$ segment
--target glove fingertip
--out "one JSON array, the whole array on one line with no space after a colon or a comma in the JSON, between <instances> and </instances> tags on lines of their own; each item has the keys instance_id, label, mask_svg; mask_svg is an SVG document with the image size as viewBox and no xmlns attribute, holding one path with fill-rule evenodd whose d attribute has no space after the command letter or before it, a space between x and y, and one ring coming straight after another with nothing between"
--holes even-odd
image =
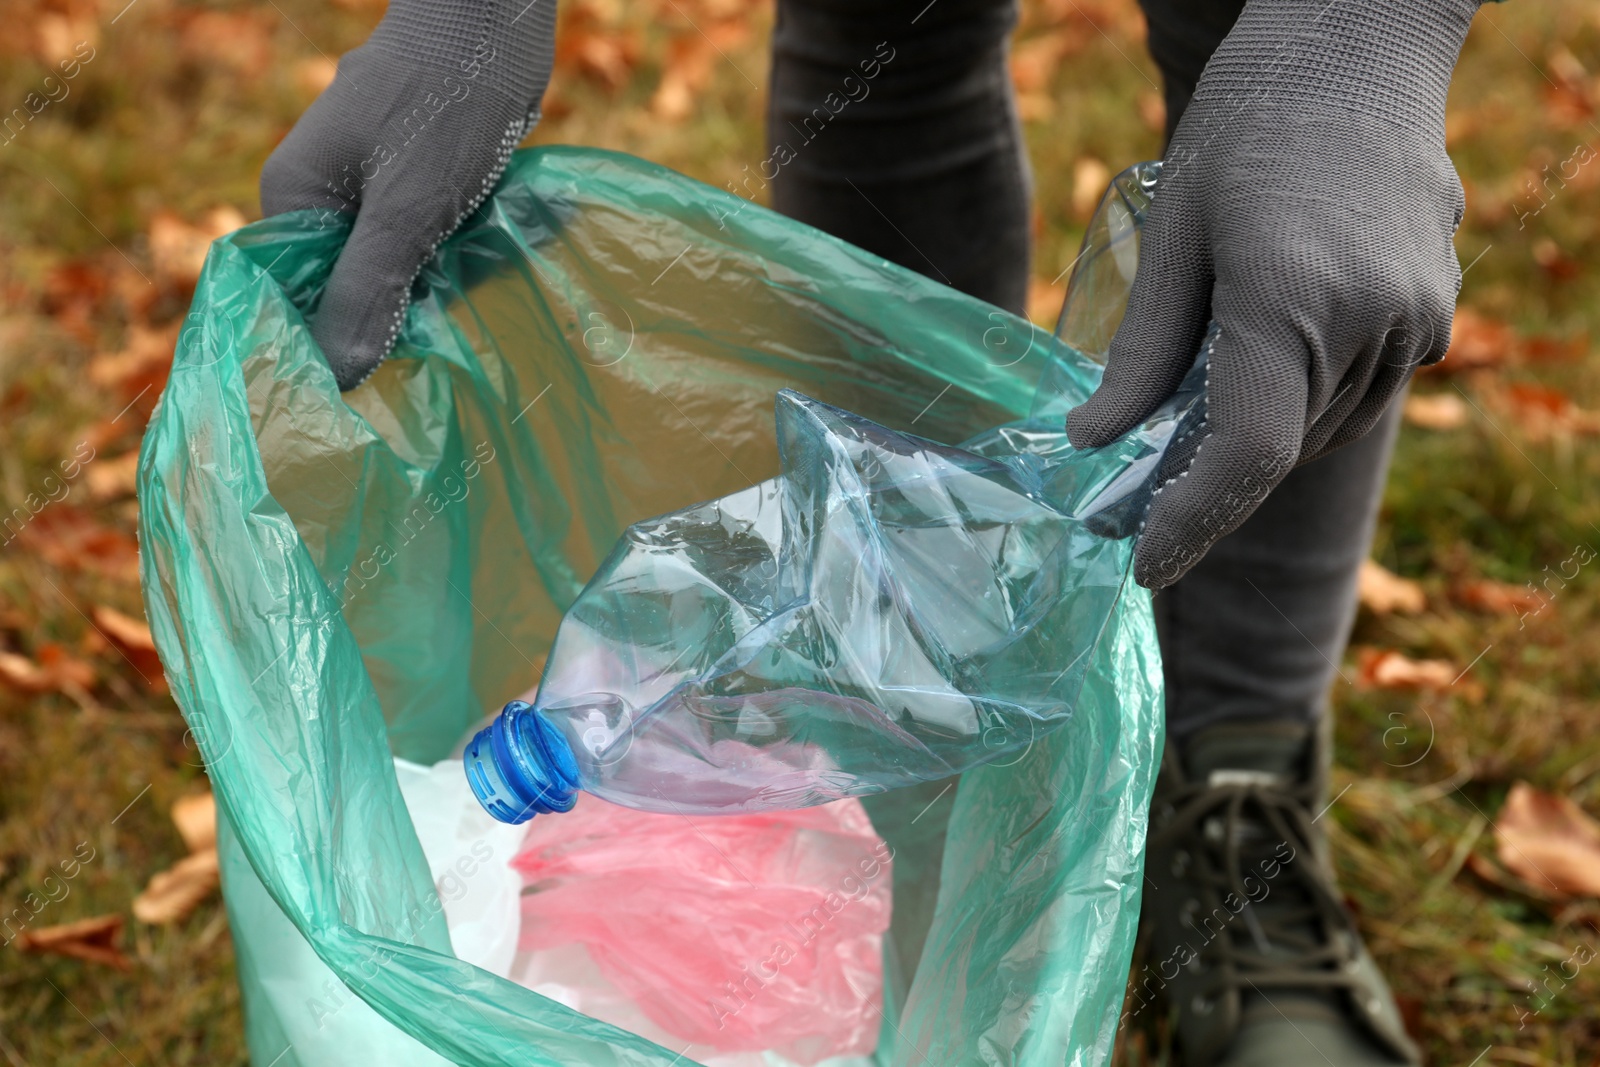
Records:
<instances>
[{"instance_id":1,"label":"glove fingertip","mask_svg":"<svg viewBox=\"0 0 1600 1067\"><path fill-rule=\"evenodd\" d=\"M327 296L310 324L312 336L334 374L341 391L349 391L364 382L390 354L398 338L399 329L408 301L409 287L397 293L387 288L378 291L366 290L357 296L345 290L330 301Z\"/></svg>"},{"instance_id":2,"label":"glove fingertip","mask_svg":"<svg viewBox=\"0 0 1600 1067\"><path fill-rule=\"evenodd\" d=\"M343 328L348 320L338 320L318 315L312 324L312 335L334 375L341 392L348 391L365 381L387 357L394 342L368 335L353 334Z\"/></svg>"},{"instance_id":3,"label":"glove fingertip","mask_svg":"<svg viewBox=\"0 0 1600 1067\"><path fill-rule=\"evenodd\" d=\"M1163 589L1177 582L1203 557L1206 546L1194 547L1177 544L1157 530L1152 531L1147 528L1142 530L1135 549L1133 573L1136 584L1152 590Z\"/></svg>"},{"instance_id":4,"label":"glove fingertip","mask_svg":"<svg viewBox=\"0 0 1600 1067\"><path fill-rule=\"evenodd\" d=\"M1137 424L1137 420L1116 419L1101 393L1097 392L1081 405L1070 410L1066 417L1066 428L1069 441L1075 449L1089 449L1101 447L1113 441Z\"/></svg>"}]
</instances>

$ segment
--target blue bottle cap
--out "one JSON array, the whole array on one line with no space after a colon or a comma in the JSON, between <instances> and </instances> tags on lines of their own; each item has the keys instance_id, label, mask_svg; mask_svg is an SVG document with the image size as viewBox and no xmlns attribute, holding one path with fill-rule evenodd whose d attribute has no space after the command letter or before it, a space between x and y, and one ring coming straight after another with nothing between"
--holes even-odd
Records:
<instances>
[{"instance_id":1,"label":"blue bottle cap","mask_svg":"<svg viewBox=\"0 0 1600 1067\"><path fill-rule=\"evenodd\" d=\"M537 814L569 812L576 804L579 774L573 752L565 737L532 706L522 701L510 701L490 726L476 734L462 757L469 785L486 811L499 821L516 825L527 821Z\"/></svg>"}]
</instances>

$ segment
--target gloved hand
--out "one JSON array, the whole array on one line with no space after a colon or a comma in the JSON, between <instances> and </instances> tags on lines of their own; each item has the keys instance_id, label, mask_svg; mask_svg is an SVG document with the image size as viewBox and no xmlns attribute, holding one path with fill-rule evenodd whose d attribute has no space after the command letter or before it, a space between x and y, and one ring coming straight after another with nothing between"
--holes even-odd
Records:
<instances>
[{"instance_id":1,"label":"gloved hand","mask_svg":"<svg viewBox=\"0 0 1600 1067\"><path fill-rule=\"evenodd\" d=\"M1169 452L1136 549L1135 578L1156 589L1179 579L1218 538L1240 526L1287 472L1367 433L1416 368L1444 357L1461 274L1451 241L1464 211L1463 191L1445 150L1444 111L1449 79L1479 0L1251 0L1207 67L1172 142L1142 239L1141 263L1100 389L1067 417L1069 439L1078 447L1102 446L1138 424L1173 391L1193 362L1210 318L1220 327L1208 368L1206 427Z\"/></svg>"},{"instance_id":2,"label":"gloved hand","mask_svg":"<svg viewBox=\"0 0 1600 1067\"><path fill-rule=\"evenodd\" d=\"M356 213L356 221L312 319L311 330L344 390L359 384L382 362L395 342L414 279L434 250L490 192L518 142L533 127L552 66L556 0L393 0L367 43L341 58L336 76L268 159L261 174L261 205L267 215L308 208Z\"/></svg>"}]
</instances>

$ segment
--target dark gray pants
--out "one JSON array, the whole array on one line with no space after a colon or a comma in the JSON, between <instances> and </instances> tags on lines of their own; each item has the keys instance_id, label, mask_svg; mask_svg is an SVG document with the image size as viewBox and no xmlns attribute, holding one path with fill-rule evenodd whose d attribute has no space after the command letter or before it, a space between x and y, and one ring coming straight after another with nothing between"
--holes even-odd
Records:
<instances>
[{"instance_id":1,"label":"dark gray pants","mask_svg":"<svg viewBox=\"0 0 1600 1067\"><path fill-rule=\"evenodd\" d=\"M777 209L926 275L1016 312L1024 309L1029 265L1030 179L1007 68L1007 42L1017 14L1012 0L780 0L773 49L769 142L781 164L772 182ZM1184 579L1155 598L1166 671L1168 732L1177 738L1219 721L1318 717L1352 623L1358 566L1368 550L1398 419L1394 409L1369 437L1293 472L1242 528L1223 540ZM1244 0L1141 0L1150 26L1149 48L1164 77L1169 137L1211 52L1230 28Z\"/></svg>"}]
</instances>

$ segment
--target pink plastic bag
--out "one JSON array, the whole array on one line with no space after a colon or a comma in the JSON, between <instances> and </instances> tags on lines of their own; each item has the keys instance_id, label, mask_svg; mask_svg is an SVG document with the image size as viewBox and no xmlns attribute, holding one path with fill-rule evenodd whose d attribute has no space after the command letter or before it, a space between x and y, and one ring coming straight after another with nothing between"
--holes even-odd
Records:
<instances>
[{"instance_id":1,"label":"pink plastic bag","mask_svg":"<svg viewBox=\"0 0 1600 1067\"><path fill-rule=\"evenodd\" d=\"M859 801L846 800L810 809L713 818L641 813L585 795L572 813L533 821L522 850L512 862L525 879L520 949L533 952L575 943L584 944L599 971L661 1029L696 1045L726 1052L770 1050L803 1065L836 1056L869 1054L876 1045L882 989L881 943L891 912L890 849L875 833Z\"/></svg>"}]
</instances>

